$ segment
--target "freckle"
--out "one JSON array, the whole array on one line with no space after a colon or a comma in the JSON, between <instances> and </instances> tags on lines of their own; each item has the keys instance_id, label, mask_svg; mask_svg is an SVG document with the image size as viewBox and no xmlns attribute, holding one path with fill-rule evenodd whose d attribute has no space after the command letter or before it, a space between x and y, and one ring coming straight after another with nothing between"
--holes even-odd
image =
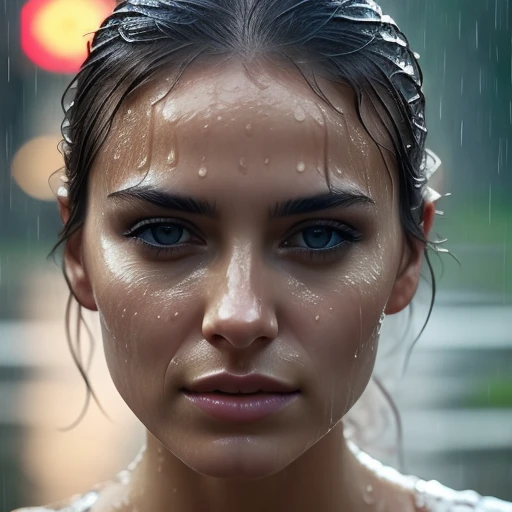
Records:
<instances>
[{"instance_id":1,"label":"freckle","mask_svg":"<svg viewBox=\"0 0 512 512\"><path fill-rule=\"evenodd\" d=\"M305 171L306 167L304 162L299 162L297 165L297 171L302 173L303 172Z\"/></svg>"},{"instance_id":2,"label":"freckle","mask_svg":"<svg viewBox=\"0 0 512 512\"><path fill-rule=\"evenodd\" d=\"M201 178L205 178L207 174L208 171L207 171L206 167L203 166L199 169L198 174Z\"/></svg>"},{"instance_id":3,"label":"freckle","mask_svg":"<svg viewBox=\"0 0 512 512\"><path fill-rule=\"evenodd\" d=\"M270 161L270 158L266 157L268 158L265 158L264 163L265 165L269 165Z\"/></svg>"},{"instance_id":4,"label":"freckle","mask_svg":"<svg viewBox=\"0 0 512 512\"><path fill-rule=\"evenodd\" d=\"M297 121L301 122L305 120L306 115L304 109L300 106L299 106L295 109L294 114L294 116Z\"/></svg>"},{"instance_id":5,"label":"freckle","mask_svg":"<svg viewBox=\"0 0 512 512\"><path fill-rule=\"evenodd\" d=\"M315 320L317 323L320 319L320 317L318 314L315 318Z\"/></svg>"}]
</instances>

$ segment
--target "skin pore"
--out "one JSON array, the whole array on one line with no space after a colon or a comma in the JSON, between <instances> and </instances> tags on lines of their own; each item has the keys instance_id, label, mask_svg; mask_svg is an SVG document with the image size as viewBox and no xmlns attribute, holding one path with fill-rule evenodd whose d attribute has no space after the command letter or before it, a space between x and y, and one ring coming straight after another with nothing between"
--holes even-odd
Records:
<instances>
[{"instance_id":1,"label":"skin pore","mask_svg":"<svg viewBox=\"0 0 512 512\"><path fill-rule=\"evenodd\" d=\"M108 367L120 395L148 430L146 450L128 485L114 484L106 488L93 511L249 512L264 511L324 512L374 510L362 500L363 490L371 484L385 511L414 510L411 495L381 482L360 465L346 446L341 419L363 393L375 363L380 315L397 313L409 304L418 286L423 243L408 244L399 220L398 177L391 156L379 150L358 119L351 89L320 80L323 90L342 115L320 100L297 72L265 62L250 76L241 62L229 61L218 64L193 63L169 95L170 81L162 79L136 93L120 107L110 133L90 173L86 223L66 244L64 260L73 293L83 306L99 312ZM300 388L300 396L278 413L258 422L240 425L213 420L187 401L180 390L198 378L224 370L235 374L262 373ZM427 236L434 216L433 203L426 203L423 228ZM163 206L169 196L194 199L195 210L187 200ZM365 121L379 131L379 120L370 113ZM60 205L64 222L69 212L63 198ZM335 194L331 194L325 177L327 172ZM316 200L290 203L315 196Z\"/></svg>"}]
</instances>

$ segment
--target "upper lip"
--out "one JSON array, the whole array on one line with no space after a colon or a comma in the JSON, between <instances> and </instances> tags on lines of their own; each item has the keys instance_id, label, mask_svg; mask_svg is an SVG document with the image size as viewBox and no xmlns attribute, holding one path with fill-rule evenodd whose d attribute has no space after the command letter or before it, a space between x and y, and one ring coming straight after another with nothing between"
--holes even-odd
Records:
<instances>
[{"instance_id":1,"label":"upper lip","mask_svg":"<svg viewBox=\"0 0 512 512\"><path fill-rule=\"evenodd\" d=\"M299 391L296 387L271 377L260 374L251 374L239 376L223 372L195 380L191 385L184 389L194 392L210 392L219 391L227 393L253 393L259 391L273 393L289 393Z\"/></svg>"}]
</instances>

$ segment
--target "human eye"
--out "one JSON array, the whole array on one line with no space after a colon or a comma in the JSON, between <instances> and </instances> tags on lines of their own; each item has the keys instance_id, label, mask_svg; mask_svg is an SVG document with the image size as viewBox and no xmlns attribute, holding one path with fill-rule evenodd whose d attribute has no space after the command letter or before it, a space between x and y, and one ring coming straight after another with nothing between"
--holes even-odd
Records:
<instances>
[{"instance_id":1,"label":"human eye","mask_svg":"<svg viewBox=\"0 0 512 512\"><path fill-rule=\"evenodd\" d=\"M169 219L148 219L139 222L122 235L144 245L147 249L156 251L158 253L163 251L170 252L182 251L192 244L197 244L201 240L191 232L193 231L186 227L183 223Z\"/></svg>"},{"instance_id":2,"label":"human eye","mask_svg":"<svg viewBox=\"0 0 512 512\"><path fill-rule=\"evenodd\" d=\"M362 240L362 234L350 226L336 221L319 221L303 227L284 242L282 246L298 253L303 254L312 259L318 258L323 259L335 256L338 253L347 249L349 245L356 243Z\"/></svg>"}]
</instances>

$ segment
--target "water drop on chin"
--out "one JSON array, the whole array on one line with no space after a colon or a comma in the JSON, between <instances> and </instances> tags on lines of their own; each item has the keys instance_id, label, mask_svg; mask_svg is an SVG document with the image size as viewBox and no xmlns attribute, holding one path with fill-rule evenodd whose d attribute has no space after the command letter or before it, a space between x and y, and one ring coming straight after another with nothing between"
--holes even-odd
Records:
<instances>
[{"instance_id":1,"label":"water drop on chin","mask_svg":"<svg viewBox=\"0 0 512 512\"><path fill-rule=\"evenodd\" d=\"M203 166L199 169L198 174L201 178L205 178L208 172L206 168L206 167Z\"/></svg>"},{"instance_id":2,"label":"water drop on chin","mask_svg":"<svg viewBox=\"0 0 512 512\"><path fill-rule=\"evenodd\" d=\"M297 165L297 171L301 173L305 171L306 167L304 162L299 162Z\"/></svg>"},{"instance_id":3,"label":"water drop on chin","mask_svg":"<svg viewBox=\"0 0 512 512\"><path fill-rule=\"evenodd\" d=\"M301 122L305 120L306 116L306 114L304 110L301 106L297 106L295 110L294 111L294 116L297 121Z\"/></svg>"}]
</instances>

